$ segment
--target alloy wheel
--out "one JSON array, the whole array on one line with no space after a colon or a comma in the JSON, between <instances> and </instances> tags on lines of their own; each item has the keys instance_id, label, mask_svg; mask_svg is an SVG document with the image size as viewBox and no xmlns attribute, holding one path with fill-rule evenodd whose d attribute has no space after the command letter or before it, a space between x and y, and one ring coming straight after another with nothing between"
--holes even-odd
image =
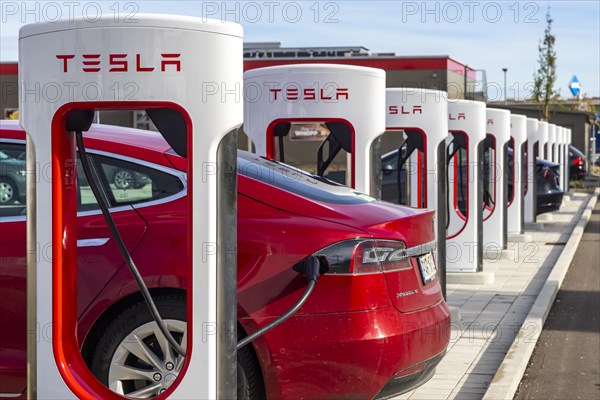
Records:
<instances>
[{"instance_id":1,"label":"alloy wheel","mask_svg":"<svg viewBox=\"0 0 600 400\"><path fill-rule=\"evenodd\" d=\"M118 346L113 356L109 370L108 377L109 388L116 393L133 398L152 398L166 391L177 378L185 359L175 351L161 332L157 324L153 321L141 326L128 334ZM185 347L186 341L186 322L177 320L164 320L168 328L175 338Z\"/></svg>"}]
</instances>

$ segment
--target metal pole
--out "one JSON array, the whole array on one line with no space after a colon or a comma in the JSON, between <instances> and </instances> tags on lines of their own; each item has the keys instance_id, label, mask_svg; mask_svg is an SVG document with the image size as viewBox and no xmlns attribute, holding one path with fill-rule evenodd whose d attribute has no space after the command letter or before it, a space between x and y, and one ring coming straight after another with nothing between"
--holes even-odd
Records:
<instances>
[{"instance_id":1,"label":"metal pole","mask_svg":"<svg viewBox=\"0 0 600 400\"><path fill-rule=\"evenodd\" d=\"M507 102L507 68L502 68L502 70L504 74L504 103L506 106Z\"/></svg>"},{"instance_id":2,"label":"metal pole","mask_svg":"<svg viewBox=\"0 0 600 400\"><path fill-rule=\"evenodd\" d=\"M464 69L464 90L463 97L464 99L468 99L467 91L468 83L468 76L467 78L468 70L468 66L469 65L465 64Z\"/></svg>"}]
</instances>

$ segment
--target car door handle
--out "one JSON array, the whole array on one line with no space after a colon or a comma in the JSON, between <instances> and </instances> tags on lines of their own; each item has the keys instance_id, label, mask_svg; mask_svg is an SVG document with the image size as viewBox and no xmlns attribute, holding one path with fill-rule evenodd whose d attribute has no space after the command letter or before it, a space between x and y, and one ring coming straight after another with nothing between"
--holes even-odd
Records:
<instances>
[{"instance_id":1,"label":"car door handle","mask_svg":"<svg viewBox=\"0 0 600 400\"><path fill-rule=\"evenodd\" d=\"M101 246L105 244L109 241L110 238L92 238L90 239L85 239L77 240L77 247L96 247Z\"/></svg>"}]
</instances>

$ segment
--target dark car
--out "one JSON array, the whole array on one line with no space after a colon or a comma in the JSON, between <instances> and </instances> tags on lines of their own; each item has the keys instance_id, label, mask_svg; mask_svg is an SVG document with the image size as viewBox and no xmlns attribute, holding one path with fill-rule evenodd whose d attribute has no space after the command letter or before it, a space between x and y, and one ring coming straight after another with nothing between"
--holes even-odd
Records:
<instances>
[{"instance_id":1,"label":"dark car","mask_svg":"<svg viewBox=\"0 0 600 400\"><path fill-rule=\"evenodd\" d=\"M148 176L133 170L120 168L112 168L112 170L104 172L109 176L109 181L118 189L126 190L127 189L140 189L147 185L151 181Z\"/></svg>"},{"instance_id":2,"label":"dark car","mask_svg":"<svg viewBox=\"0 0 600 400\"><path fill-rule=\"evenodd\" d=\"M0 205L6 205L19 202L24 204L24 200L26 191L26 162L24 158L24 152L21 154L10 154L10 152L0 151Z\"/></svg>"},{"instance_id":3,"label":"dark car","mask_svg":"<svg viewBox=\"0 0 600 400\"><path fill-rule=\"evenodd\" d=\"M401 192L400 188L406 188L406 168L404 167L400 169L400 176L398 176L398 151L394 150L382 156L382 199L388 201L395 203L408 204L406 199L407 191ZM401 149L404 155L405 148L404 145ZM405 200L402 201L398 200L401 198ZM399 177L400 182L397 181Z\"/></svg>"},{"instance_id":4,"label":"dark car","mask_svg":"<svg viewBox=\"0 0 600 400\"><path fill-rule=\"evenodd\" d=\"M536 213L537 215L548 212L558 210L560 207L564 193L560 188L559 183L559 164L553 163L542 159L536 158L537 180L537 204ZM400 170L400 185L398 185L397 149L382 156L382 199L394 203L398 203L399 195L398 187L402 188L406 188L406 168L404 165ZM460 163L460 175L457 182L459 187L458 193L457 206L465 214L466 203L463 194L466 193L466 186L465 165ZM512 149L508 149L509 174L512 175L513 159L513 153ZM512 180L509 180L508 189L508 198L512 198ZM484 180L487 180L486 175L487 168L484 168ZM402 196L403 200L407 194L403 192ZM409 204L405 201L401 201L400 204ZM484 195L484 200L490 196Z\"/></svg>"},{"instance_id":5,"label":"dark car","mask_svg":"<svg viewBox=\"0 0 600 400\"><path fill-rule=\"evenodd\" d=\"M587 172L585 168L585 155L579 150L575 147L569 144L569 176L571 180L578 180L583 179Z\"/></svg>"},{"instance_id":6,"label":"dark car","mask_svg":"<svg viewBox=\"0 0 600 400\"><path fill-rule=\"evenodd\" d=\"M537 178L537 204L536 213L537 215L557 210L559 209L563 199L564 193L560 188L560 177L559 172L560 164L537 158L536 160ZM512 185L509 185L509 197L512 189Z\"/></svg>"}]
</instances>

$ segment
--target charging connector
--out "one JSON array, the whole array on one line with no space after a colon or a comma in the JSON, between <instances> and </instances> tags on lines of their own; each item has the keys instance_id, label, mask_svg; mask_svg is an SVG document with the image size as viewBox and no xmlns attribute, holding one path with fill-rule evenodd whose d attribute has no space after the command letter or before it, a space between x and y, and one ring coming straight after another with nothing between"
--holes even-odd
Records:
<instances>
[{"instance_id":1,"label":"charging connector","mask_svg":"<svg viewBox=\"0 0 600 400\"><path fill-rule=\"evenodd\" d=\"M285 313L274 321L239 341L237 345L237 351L282 323L290 317L307 301L315 286L319 276L328 271L328 264L325 257L317 256L311 256L293 266L293 270L299 273L308 281L308 285L302 297Z\"/></svg>"}]
</instances>

